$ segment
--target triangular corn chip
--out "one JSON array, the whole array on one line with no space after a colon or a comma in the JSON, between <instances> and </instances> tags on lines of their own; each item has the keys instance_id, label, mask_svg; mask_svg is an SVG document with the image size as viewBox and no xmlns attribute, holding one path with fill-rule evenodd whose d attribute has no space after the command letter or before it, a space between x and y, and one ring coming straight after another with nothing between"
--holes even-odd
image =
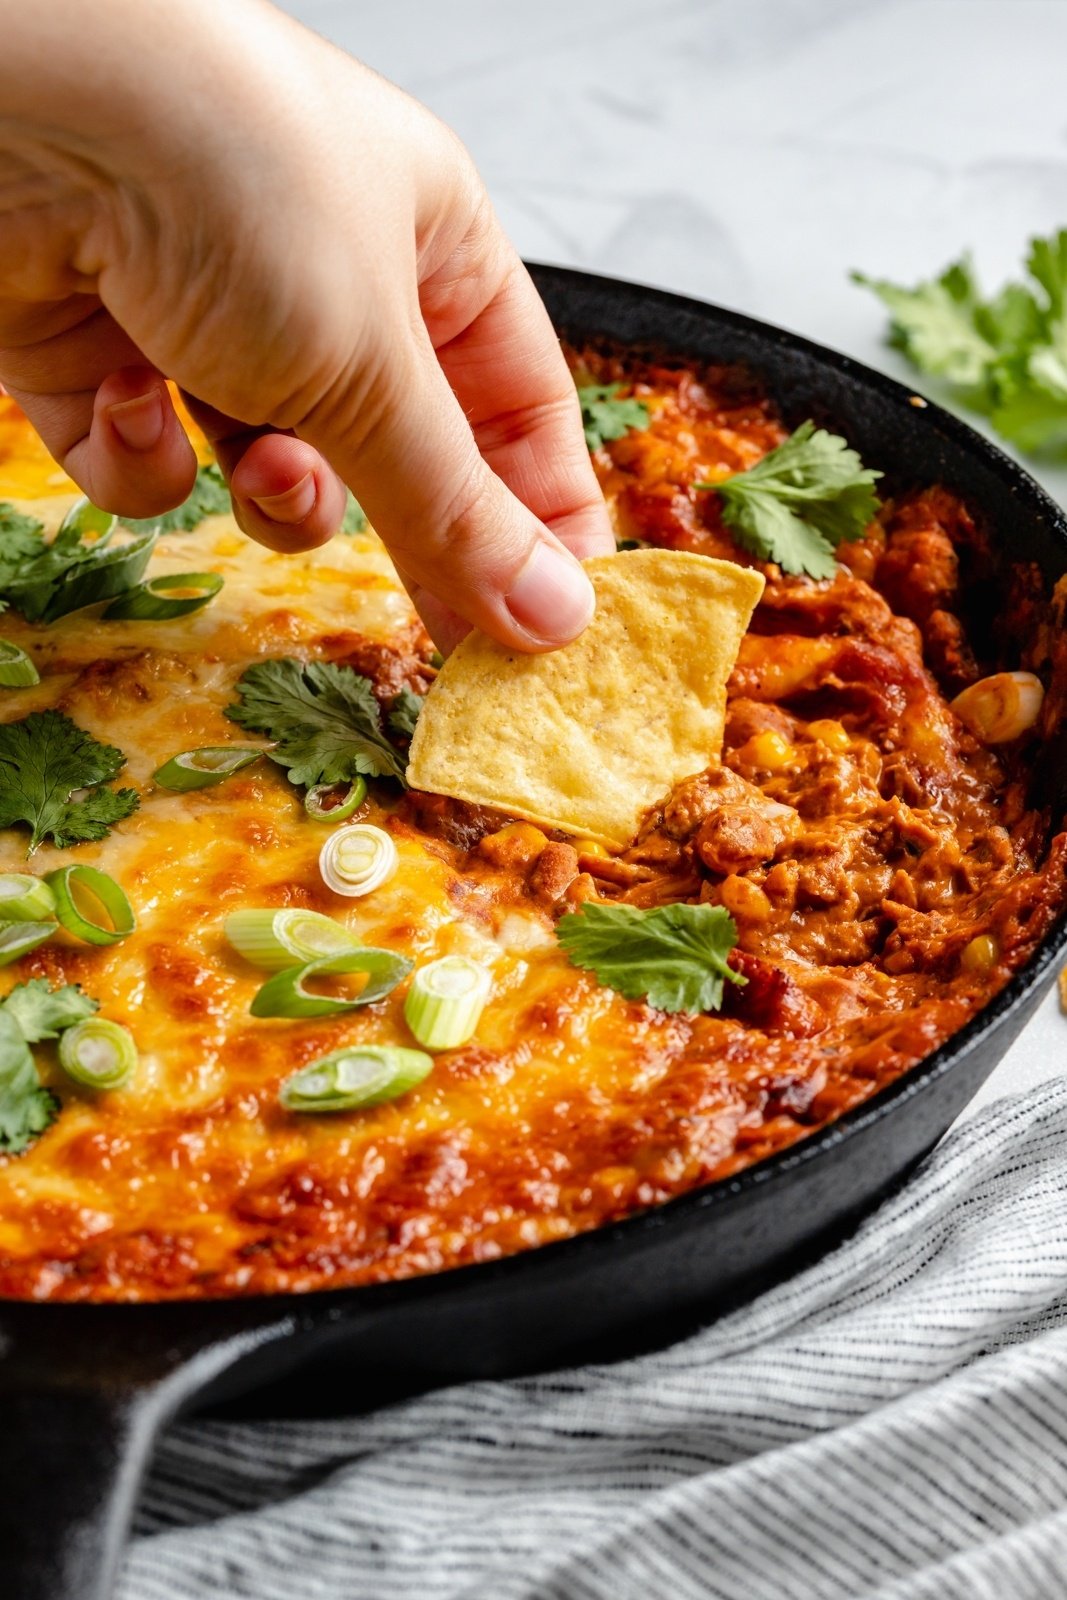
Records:
<instances>
[{"instance_id":1,"label":"triangular corn chip","mask_svg":"<svg viewBox=\"0 0 1067 1600\"><path fill-rule=\"evenodd\" d=\"M633 839L646 812L682 778L705 769L720 754L725 718L726 684L764 580L755 570L691 553L645 549L589 559L584 565L597 591L595 619L576 641L552 653L529 655L512 651L481 634L468 634L445 663L427 697L412 740L407 777L413 787L491 807L569 833L624 847Z\"/></svg>"}]
</instances>

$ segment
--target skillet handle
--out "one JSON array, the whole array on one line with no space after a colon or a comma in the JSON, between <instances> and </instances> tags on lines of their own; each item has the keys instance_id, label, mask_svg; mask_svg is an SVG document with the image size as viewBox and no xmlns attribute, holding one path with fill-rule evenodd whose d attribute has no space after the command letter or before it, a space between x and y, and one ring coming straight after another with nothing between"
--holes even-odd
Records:
<instances>
[{"instance_id":1,"label":"skillet handle","mask_svg":"<svg viewBox=\"0 0 1067 1600\"><path fill-rule=\"evenodd\" d=\"M116 1391L34 1387L5 1392L0 1400L0 1593L4 1600L110 1600L123 1544L141 1480L166 1412L155 1389Z\"/></svg>"}]
</instances>

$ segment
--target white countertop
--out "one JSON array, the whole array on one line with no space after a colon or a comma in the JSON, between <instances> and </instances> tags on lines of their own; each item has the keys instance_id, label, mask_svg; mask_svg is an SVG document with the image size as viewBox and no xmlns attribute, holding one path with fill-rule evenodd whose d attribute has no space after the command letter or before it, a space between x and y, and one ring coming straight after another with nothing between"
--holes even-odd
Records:
<instances>
[{"instance_id":1,"label":"white countertop","mask_svg":"<svg viewBox=\"0 0 1067 1600\"><path fill-rule=\"evenodd\" d=\"M847 282L850 267L906 283L931 275L968 247L990 287L1019 269L1029 236L1067 225L1067 0L569 0L289 0L286 8L424 101L460 134L478 163L506 227L523 255L648 282L715 301L802 333L902 378L908 368L881 343L886 318L873 297ZM1052 993L969 1109L1067 1070L1067 1024ZM1035 473L1061 501L1067 502L1067 471ZM353 151L353 180L366 181Z\"/></svg>"}]
</instances>

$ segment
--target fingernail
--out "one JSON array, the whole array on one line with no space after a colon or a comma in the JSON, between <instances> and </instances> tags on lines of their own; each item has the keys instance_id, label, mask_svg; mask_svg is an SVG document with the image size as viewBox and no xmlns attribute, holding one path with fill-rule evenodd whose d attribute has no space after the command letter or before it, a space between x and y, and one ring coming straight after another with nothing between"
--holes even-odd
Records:
<instances>
[{"instance_id":1,"label":"fingernail","mask_svg":"<svg viewBox=\"0 0 1067 1600\"><path fill-rule=\"evenodd\" d=\"M317 488L313 472L309 472L288 490L274 496L250 497L252 503L266 516L274 521L285 524L296 524L305 519L313 509L317 498Z\"/></svg>"},{"instance_id":2,"label":"fingernail","mask_svg":"<svg viewBox=\"0 0 1067 1600\"><path fill-rule=\"evenodd\" d=\"M108 408L108 415L112 425L122 441L128 448L138 452L146 452L158 445L164 431L165 414L162 396L157 388L147 393L125 402L115 403Z\"/></svg>"},{"instance_id":3,"label":"fingernail","mask_svg":"<svg viewBox=\"0 0 1067 1600\"><path fill-rule=\"evenodd\" d=\"M591 583L577 562L568 554L543 540L536 545L514 581L505 602L514 619L533 636L547 642L567 643L578 635L591 619L595 608L595 598Z\"/></svg>"}]
</instances>

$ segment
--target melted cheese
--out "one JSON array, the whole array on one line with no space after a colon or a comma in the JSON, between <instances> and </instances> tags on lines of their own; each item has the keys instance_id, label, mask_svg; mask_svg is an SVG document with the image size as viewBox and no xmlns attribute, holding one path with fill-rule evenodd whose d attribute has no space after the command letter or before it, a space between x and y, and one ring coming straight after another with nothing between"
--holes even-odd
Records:
<instances>
[{"instance_id":1,"label":"melted cheese","mask_svg":"<svg viewBox=\"0 0 1067 1600\"><path fill-rule=\"evenodd\" d=\"M436 1241L426 1239L429 1199L383 1201L395 1220L355 1248L368 1220L334 1198L327 1226L301 1247L258 1253L275 1212L301 1203L276 1197L323 1185L352 1202L363 1189L411 1188L411 1163L424 1165L430 1186L466 1186L467 1163L499 1171L502 1144L536 1144L529 1111L592 1095L607 1100L632 1076L626 1046L611 1042L610 1014L623 1004L566 965L543 911L512 903L488 868L482 884L457 872L447 847L394 819L385 784L368 804L368 819L393 827L401 868L392 882L363 900L342 899L324 888L316 863L325 829L305 817L300 794L268 760L214 788L179 795L153 787L152 772L178 750L249 738L222 715L237 678L253 659L286 654L341 656L357 635L386 643L414 627L411 607L377 538L368 532L292 558L250 544L229 517L216 517L191 533L162 538L151 571L216 570L226 579L221 596L197 615L167 623L104 622L92 611L37 628L8 613L2 633L31 652L43 676L39 687L4 693L0 713L6 721L53 705L128 757L121 779L141 790L141 808L101 842L63 851L44 844L29 866L40 872L71 861L99 866L122 882L137 912L137 932L111 949L93 949L62 936L0 974L0 988L31 975L81 983L137 1039L142 1061L133 1081L121 1091L100 1097L67 1082L47 1045L36 1049L43 1080L62 1096L61 1117L26 1154L0 1160L0 1289L42 1296L138 1297L313 1284L376 1272L389 1256L404 1255L407 1270L443 1263L449 1250L489 1254L572 1230L570 1223L497 1200L479 1219L483 1241L474 1248L467 1205ZM278 1085L295 1068L349 1041L412 1045L402 1017L403 990L361 1013L312 1021L251 1019L248 1005L264 976L228 950L220 924L235 906L304 904L334 916L372 944L396 948L420 960L460 950L487 962L495 984L475 1048L443 1058L429 1081L403 1102L351 1117L295 1117L278 1109ZM0 495L54 527L71 502L23 426L18 464L0 459ZM0 871L26 871L24 829L0 832ZM578 1049L604 1023L604 1048L592 1058Z\"/></svg>"},{"instance_id":2,"label":"melted cheese","mask_svg":"<svg viewBox=\"0 0 1067 1600\"><path fill-rule=\"evenodd\" d=\"M794 1141L896 1078L972 1015L1028 955L1065 900L1065 838L1037 865L1014 777L958 727L923 660L921 635L871 587L888 536L880 526L848 553L857 569L821 586L770 576L757 632L746 640L732 680L724 767L681 784L650 833L622 858L602 859L540 833L375 782L364 815L392 832L400 857L395 879L360 901L327 891L316 866L326 829L305 817L300 794L268 759L211 788L178 796L154 787L152 772L174 753L201 745L250 741L223 713L250 662L281 655L370 663L384 697L423 672L430 649L380 543L368 532L294 558L264 552L223 516L160 542L152 571L218 570L226 587L201 613L168 623L104 622L91 610L39 628L6 613L0 633L29 650L43 674L38 687L0 693L2 720L54 705L123 752L142 806L100 843L62 852L44 844L30 866L41 873L66 861L96 864L123 882L139 918L135 935L107 950L58 937L0 973L0 991L31 976L79 983L136 1036L141 1063L128 1087L99 1096L65 1081L49 1045L35 1047L42 1077L62 1098L59 1120L23 1155L0 1158L0 1294L61 1299L150 1299L307 1289L393 1278L491 1258L595 1227L740 1168ZM281 1110L278 1088L292 1071L348 1042L410 1045L400 988L380 1003L338 1018L254 1020L248 1007L263 977L227 948L221 921L237 907L301 905L336 916L365 940L423 960L457 951L486 963L494 986L474 1042L438 1056L430 1077L402 1099L360 1114L301 1116ZM693 482L747 466L782 436L766 405L743 405L673 369L648 369L654 424L597 453L597 467L621 531L655 544L740 556ZM722 1015L666 1015L617 994L567 962L553 937L552 911L595 894L641 907L682 899L727 904L737 923L745 989L730 989ZM8 402L0 399L0 493L55 526L75 494ZM901 513L938 539L960 504L932 490ZM25 829L0 830L0 871L25 870ZM975 930L998 955L984 975L958 959ZM927 593L901 540L895 582ZM764 731L784 728L771 769L760 765ZM1045 704L1061 708L1067 693L1066 657ZM589 356L600 382L624 374L607 358Z\"/></svg>"}]
</instances>

